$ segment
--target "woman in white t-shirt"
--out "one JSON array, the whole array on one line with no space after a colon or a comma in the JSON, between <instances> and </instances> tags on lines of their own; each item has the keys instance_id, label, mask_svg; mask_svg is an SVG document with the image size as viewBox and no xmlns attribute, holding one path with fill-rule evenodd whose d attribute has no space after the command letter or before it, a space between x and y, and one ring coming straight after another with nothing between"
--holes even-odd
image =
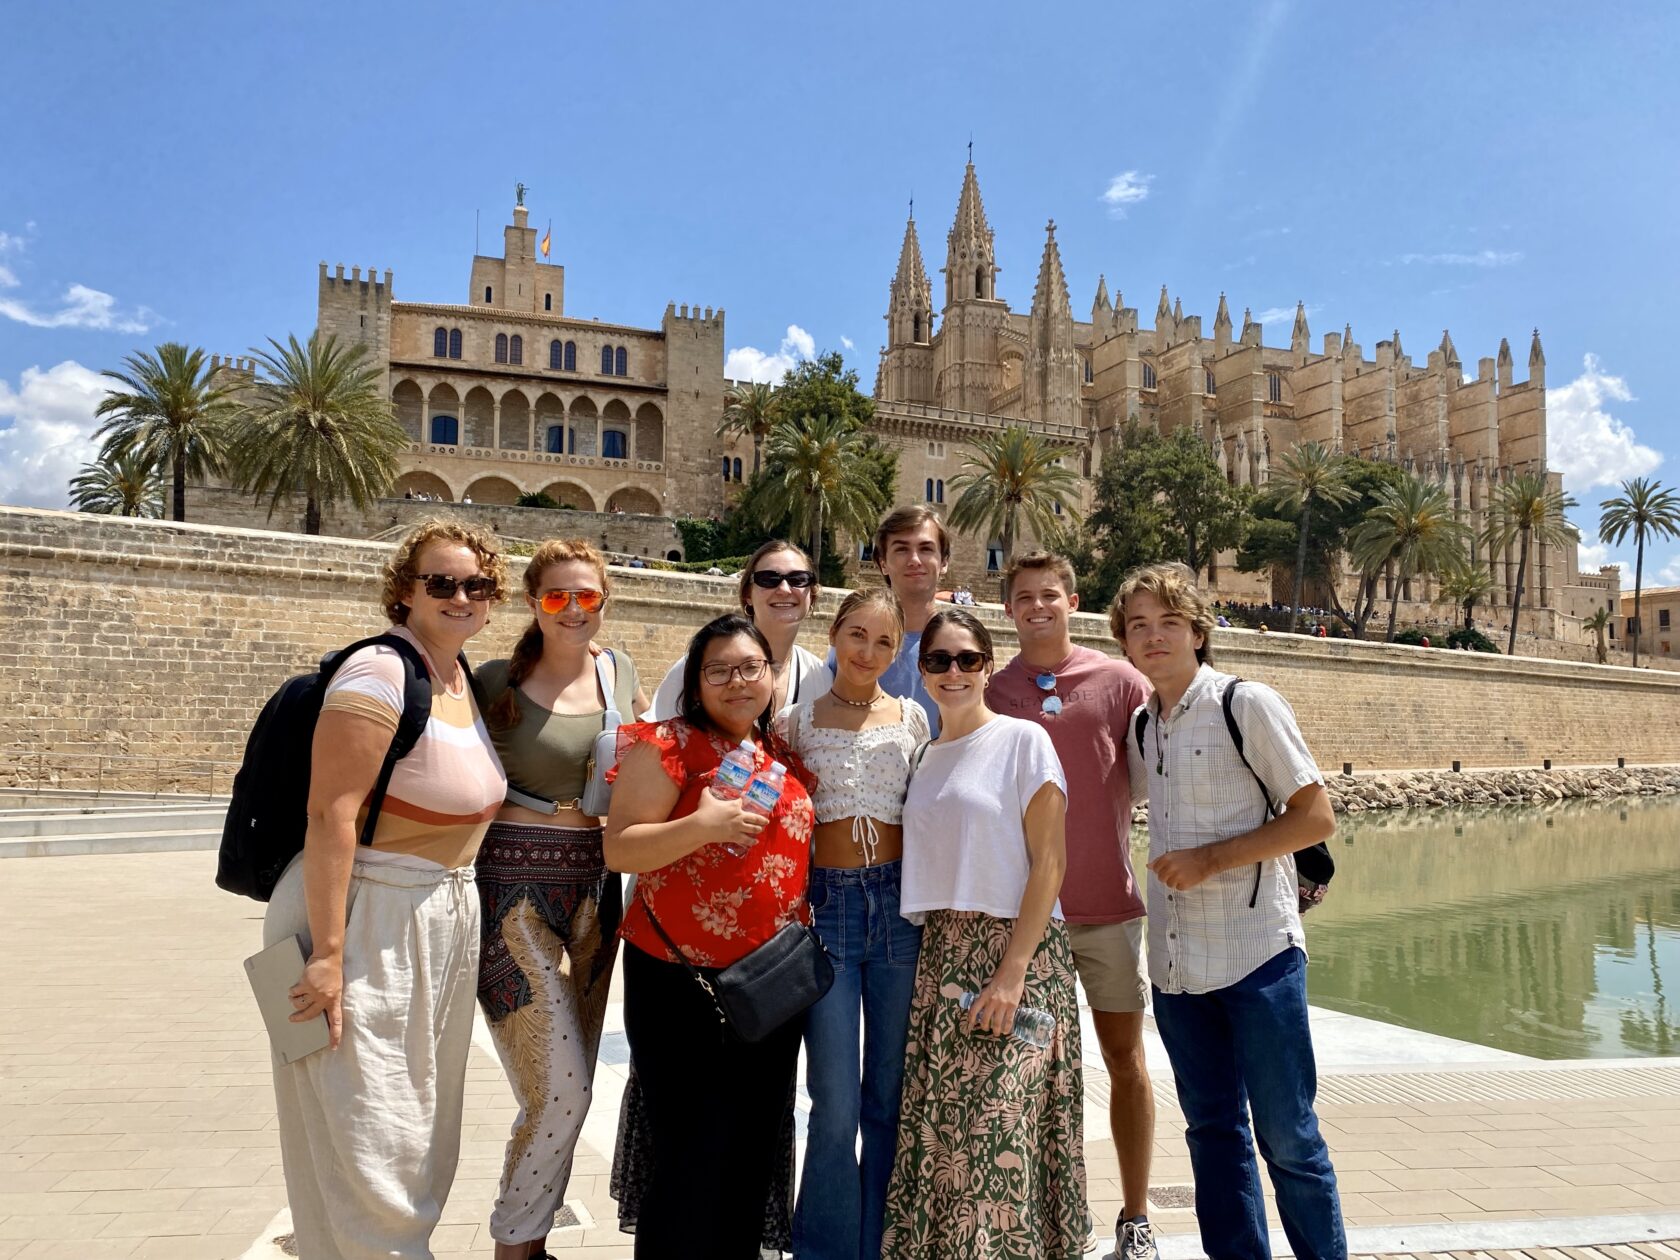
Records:
<instances>
[{"instance_id":1,"label":"woman in white t-shirt","mask_svg":"<svg viewBox=\"0 0 1680 1260\"><path fill-rule=\"evenodd\" d=\"M941 1254L1078 1260L1090 1233L1083 1148L1080 1032L1072 953L1057 897L1065 869L1065 779L1050 737L1038 724L993 713L983 700L994 657L990 634L972 611L954 606L935 613L922 634L919 663L926 690L940 709L941 731L915 765L903 812L902 913L925 927L912 1000L897 1148L887 1202L882 1260ZM1019 1008L1048 1012L1056 1024L1047 1047L1040 1049L1011 1036ZM965 993L977 995L966 1012L959 1001Z\"/></svg>"}]
</instances>

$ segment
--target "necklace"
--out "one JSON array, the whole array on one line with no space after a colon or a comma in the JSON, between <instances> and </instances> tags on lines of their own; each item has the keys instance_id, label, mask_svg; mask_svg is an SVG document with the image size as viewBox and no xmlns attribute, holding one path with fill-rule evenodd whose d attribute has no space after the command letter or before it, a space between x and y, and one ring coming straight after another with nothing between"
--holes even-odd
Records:
<instances>
[{"instance_id":1,"label":"necklace","mask_svg":"<svg viewBox=\"0 0 1680 1260\"><path fill-rule=\"evenodd\" d=\"M831 689L829 693L830 697L838 702L851 707L868 710L875 707L887 698L884 692L877 688L876 694L870 699L866 701L857 701L848 699Z\"/></svg>"}]
</instances>

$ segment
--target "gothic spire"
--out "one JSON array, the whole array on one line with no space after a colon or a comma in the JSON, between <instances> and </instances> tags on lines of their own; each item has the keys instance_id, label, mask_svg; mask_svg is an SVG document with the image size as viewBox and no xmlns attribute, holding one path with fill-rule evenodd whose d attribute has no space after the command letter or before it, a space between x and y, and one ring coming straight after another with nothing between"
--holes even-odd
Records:
<instances>
[{"instance_id":1,"label":"gothic spire","mask_svg":"<svg viewBox=\"0 0 1680 1260\"><path fill-rule=\"evenodd\" d=\"M892 285L895 298L901 294L905 296L921 293L931 295L931 287L922 256L914 220L912 216L907 222L897 269Z\"/></svg>"},{"instance_id":2,"label":"gothic spire","mask_svg":"<svg viewBox=\"0 0 1680 1260\"><path fill-rule=\"evenodd\" d=\"M1306 350L1310 343L1310 333L1303 301L1298 300L1292 332L1291 343L1293 350Z\"/></svg>"},{"instance_id":3,"label":"gothic spire","mask_svg":"<svg viewBox=\"0 0 1680 1260\"><path fill-rule=\"evenodd\" d=\"M1111 312L1112 308L1106 286L1106 277L1100 274L1096 295L1093 302L1093 324L1097 323L1099 314L1105 314Z\"/></svg>"},{"instance_id":4,"label":"gothic spire","mask_svg":"<svg viewBox=\"0 0 1680 1260\"><path fill-rule=\"evenodd\" d=\"M987 222L974 166L971 161L966 167L955 218L948 236L948 255L946 267L947 304L958 300L995 298L995 267L993 233Z\"/></svg>"},{"instance_id":5,"label":"gothic spire","mask_svg":"<svg viewBox=\"0 0 1680 1260\"><path fill-rule=\"evenodd\" d=\"M1459 355L1448 331L1444 329L1441 343L1439 348L1442 354L1444 363L1451 365L1460 363Z\"/></svg>"},{"instance_id":6,"label":"gothic spire","mask_svg":"<svg viewBox=\"0 0 1680 1260\"><path fill-rule=\"evenodd\" d=\"M1531 368L1537 364L1543 367L1545 363L1545 358L1538 329L1536 327L1533 332L1529 361Z\"/></svg>"},{"instance_id":7,"label":"gothic spire","mask_svg":"<svg viewBox=\"0 0 1680 1260\"><path fill-rule=\"evenodd\" d=\"M1048 319L1062 318L1071 322L1071 312L1068 289L1055 236L1055 225L1052 219L1046 226L1047 236L1032 302L1031 315L1035 320L1041 313Z\"/></svg>"}]
</instances>

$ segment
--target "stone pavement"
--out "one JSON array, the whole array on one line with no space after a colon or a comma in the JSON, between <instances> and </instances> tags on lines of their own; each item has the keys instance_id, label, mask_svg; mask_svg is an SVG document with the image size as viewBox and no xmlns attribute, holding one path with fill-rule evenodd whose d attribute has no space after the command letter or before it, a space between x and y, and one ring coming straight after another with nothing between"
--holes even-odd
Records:
<instances>
[{"instance_id":1,"label":"stone pavement","mask_svg":"<svg viewBox=\"0 0 1680 1260\"><path fill-rule=\"evenodd\" d=\"M219 1260L279 1256L270 1239L287 1228L265 1038L239 962L259 947L261 907L213 889L214 854L188 852L18 859L5 863L0 892L0 1237L0 1258L86 1255ZM1324 1061L1320 1111L1336 1162L1356 1250L1407 1251L1410 1225L1419 1251L1497 1260L1523 1246L1539 1260L1680 1260L1662 1214L1680 1209L1680 1062L1671 1060L1542 1064L1382 1028L1374 1051L1364 1021L1314 1019ZM514 1108L489 1042L480 1035L473 1051L460 1176L435 1242L438 1257L487 1256L492 1249L485 1225ZM618 1232L606 1182L625 1055L613 1007L595 1102L568 1194L583 1223L551 1236L552 1250L569 1257L625 1257L630 1239ZM1170 1258L1195 1253L1182 1121L1162 1069L1152 1212ZM1109 1230L1119 1205L1118 1170L1106 1131L1107 1079L1088 1065L1087 1164L1099 1232ZM1505 1243L1451 1242L1495 1227L1517 1229ZM1555 1218L1562 1250L1543 1247L1547 1218ZM1639 1239L1642 1250L1582 1247Z\"/></svg>"}]
</instances>

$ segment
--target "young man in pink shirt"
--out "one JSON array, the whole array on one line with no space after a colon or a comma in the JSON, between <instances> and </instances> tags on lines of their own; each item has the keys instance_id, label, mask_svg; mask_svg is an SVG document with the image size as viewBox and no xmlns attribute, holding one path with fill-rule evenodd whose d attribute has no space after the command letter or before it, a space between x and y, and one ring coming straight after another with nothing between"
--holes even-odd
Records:
<instances>
[{"instance_id":1,"label":"young man in pink shirt","mask_svg":"<svg viewBox=\"0 0 1680 1260\"><path fill-rule=\"evenodd\" d=\"M1125 744L1132 714L1149 696L1149 684L1132 664L1072 643L1069 616L1079 605L1072 565L1063 557L1035 550L1012 561L1001 585L1005 610L1015 624L1021 652L992 678L985 697L995 712L1038 722L1050 735L1067 777L1067 870L1061 892L1061 905L1112 1088L1109 1120L1121 1172L1124 1208L1116 1227L1115 1255L1121 1260L1153 1260L1156 1250L1146 1213L1155 1113L1141 1036L1148 989L1142 961L1144 907L1133 876L1128 845L1132 805Z\"/></svg>"}]
</instances>

